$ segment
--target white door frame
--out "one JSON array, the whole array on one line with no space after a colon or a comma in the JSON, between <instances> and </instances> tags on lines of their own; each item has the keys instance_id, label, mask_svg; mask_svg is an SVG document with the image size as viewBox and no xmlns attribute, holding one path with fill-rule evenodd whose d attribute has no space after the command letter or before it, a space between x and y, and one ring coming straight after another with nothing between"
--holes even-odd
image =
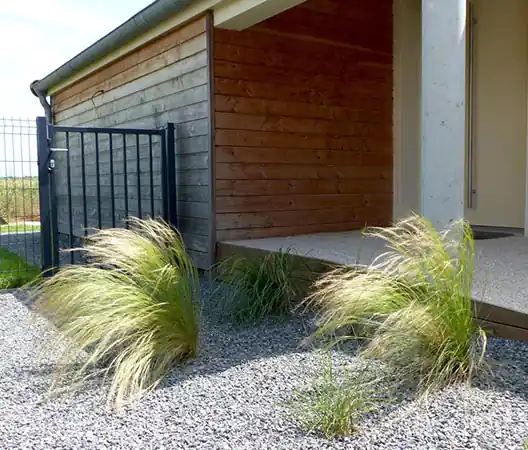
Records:
<instances>
[{"instance_id":1,"label":"white door frame","mask_svg":"<svg viewBox=\"0 0 528 450\"><path fill-rule=\"evenodd\" d=\"M420 174L416 174L417 180L404 176L409 173L409 169L404 166L410 159L405 157L404 152L412 152L417 160L417 167L421 168L420 160L419 141L414 141L410 133L405 131L405 127L409 125L409 120L406 120L406 112L410 104L416 102L416 98L409 98L409 91L405 89L405 78L410 73L404 65L409 62L405 57L409 40L409 21L416 20L416 15L411 10L421 5L421 0L394 0L393 43L393 155L393 221L412 212L420 212L420 204L415 201L421 196ZM524 222L524 235L528 237L528 159L527 157L526 174L526 192ZM420 135L421 124L419 119L415 124L418 136ZM526 149L528 155L528 140L527 138ZM421 110L418 108L419 118L420 118ZM414 189L414 193L410 199L410 194ZM421 93L417 93L418 101ZM526 125L528 134L528 119ZM528 16L526 19L528 28ZM528 76L526 81L528 86Z\"/></svg>"}]
</instances>

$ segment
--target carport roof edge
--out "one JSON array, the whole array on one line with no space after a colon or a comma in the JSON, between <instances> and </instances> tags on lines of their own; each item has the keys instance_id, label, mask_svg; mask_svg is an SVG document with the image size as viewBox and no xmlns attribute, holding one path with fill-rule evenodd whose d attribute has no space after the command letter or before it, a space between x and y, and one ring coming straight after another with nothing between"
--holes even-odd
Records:
<instances>
[{"instance_id":1,"label":"carport roof edge","mask_svg":"<svg viewBox=\"0 0 528 450\"><path fill-rule=\"evenodd\" d=\"M34 81L30 87L33 94L47 96L50 89L66 80L88 66L95 63L100 59L116 49L124 45L165 21L170 17L182 11L191 4L194 0L156 0L109 33L81 52L42 79Z\"/></svg>"}]
</instances>

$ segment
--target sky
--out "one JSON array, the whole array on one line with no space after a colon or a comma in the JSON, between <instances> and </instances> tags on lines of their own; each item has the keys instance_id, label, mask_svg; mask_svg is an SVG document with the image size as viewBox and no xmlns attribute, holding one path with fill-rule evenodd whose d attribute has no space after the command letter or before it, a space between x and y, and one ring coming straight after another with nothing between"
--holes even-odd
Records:
<instances>
[{"instance_id":1,"label":"sky","mask_svg":"<svg viewBox=\"0 0 528 450\"><path fill-rule=\"evenodd\" d=\"M1 63L0 76L0 117L34 117L43 113L39 100L30 93L29 86L31 82L44 77L149 4L151 0L0 0L0 59Z\"/></svg>"},{"instance_id":2,"label":"sky","mask_svg":"<svg viewBox=\"0 0 528 450\"><path fill-rule=\"evenodd\" d=\"M30 83L37 79L41 79L152 2L151 0L0 0L0 178L7 177L37 176L36 156L37 152L33 126L36 116L43 115L44 111L38 100L29 90ZM21 122L10 118L23 118L28 120Z\"/></svg>"}]
</instances>

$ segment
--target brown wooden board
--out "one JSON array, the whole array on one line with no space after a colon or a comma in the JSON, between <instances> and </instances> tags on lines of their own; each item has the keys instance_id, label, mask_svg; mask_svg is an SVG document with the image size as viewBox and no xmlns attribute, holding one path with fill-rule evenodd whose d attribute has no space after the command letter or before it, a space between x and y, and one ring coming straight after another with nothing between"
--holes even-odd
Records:
<instances>
[{"instance_id":1,"label":"brown wooden board","mask_svg":"<svg viewBox=\"0 0 528 450\"><path fill-rule=\"evenodd\" d=\"M309 0L245 31L215 30L214 48L215 166L216 229L219 238L236 239L350 229L389 223L392 211L392 1L365 2L342 0Z\"/></svg>"}]
</instances>

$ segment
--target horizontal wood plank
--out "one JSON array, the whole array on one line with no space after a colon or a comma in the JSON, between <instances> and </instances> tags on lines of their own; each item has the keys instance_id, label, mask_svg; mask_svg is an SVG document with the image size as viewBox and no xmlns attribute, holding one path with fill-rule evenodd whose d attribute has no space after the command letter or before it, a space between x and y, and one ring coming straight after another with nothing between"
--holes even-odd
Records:
<instances>
[{"instance_id":1,"label":"horizontal wood plank","mask_svg":"<svg viewBox=\"0 0 528 450\"><path fill-rule=\"evenodd\" d=\"M157 55L165 53L187 41L206 32L205 18L202 17L185 26L173 31L158 39L123 57L118 61L109 65L93 74L59 92L54 95L55 100L59 103L83 91L91 88L99 83L116 75L131 67L137 66L140 63L149 60Z\"/></svg>"},{"instance_id":2,"label":"horizontal wood plank","mask_svg":"<svg viewBox=\"0 0 528 450\"><path fill-rule=\"evenodd\" d=\"M350 222L360 223L363 217L368 217L372 218L372 222L378 222L383 221L386 213L386 208L376 206L372 207L340 208L300 211L269 211L262 213L229 213L217 214L217 230L244 228L262 228L307 225L322 224L332 224Z\"/></svg>"},{"instance_id":3,"label":"horizontal wood plank","mask_svg":"<svg viewBox=\"0 0 528 450\"><path fill-rule=\"evenodd\" d=\"M367 138L352 136L330 136L310 134L277 132L272 131L236 130L217 129L216 136L216 145L221 146L279 148L294 148L317 149L346 150L353 152L366 151L374 152L375 151L388 152L392 143L386 138L381 137L371 138Z\"/></svg>"},{"instance_id":4,"label":"horizontal wood plank","mask_svg":"<svg viewBox=\"0 0 528 450\"><path fill-rule=\"evenodd\" d=\"M323 80L310 74L301 74L283 69L279 69L226 61L215 61L215 93L225 93L226 89L223 85L229 82L223 80L232 80L231 88L233 83L243 86L253 86L255 97L269 96L271 90L276 89L276 98L281 99L287 95L294 98L314 101L337 106L358 105L361 97L382 101L384 97L384 91L393 90L389 75L384 81L367 79L361 83L347 83L343 80Z\"/></svg>"},{"instance_id":5,"label":"horizontal wood plank","mask_svg":"<svg viewBox=\"0 0 528 450\"><path fill-rule=\"evenodd\" d=\"M210 125L210 80L208 66L208 41L205 31L205 19L187 24L82 80L54 96L52 103L56 123L63 125L152 129L164 127L169 122L175 123L176 155L176 204L178 226L190 253L199 267L206 268L211 264L210 241L211 200L209 183ZM152 160L148 137L140 136L139 145L133 135L125 139L120 135L99 134L97 154L94 134L85 135L84 148L85 168L81 166L80 136L72 132L70 139L71 186L67 189L66 159L61 155L56 156L56 173L59 228L68 241L71 226L74 235L83 236L85 223L89 227L110 227L115 221L118 226L127 215L161 216L163 212L161 138L155 135L152 140ZM64 135L58 134L56 145L66 145ZM70 193L72 202L71 223L69 201ZM86 179L86 186L82 184L83 172ZM127 173L125 190L125 160ZM96 165L96 153L99 161Z\"/></svg>"},{"instance_id":6,"label":"horizontal wood plank","mask_svg":"<svg viewBox=\"0 0 528 450\"><path fill-rule=\"evenodd\" d=\"M268 179L273 180L281 179L292 180L300 180L311 179L315 180L336 179L390 179L392 175L391 169L383 166L340 165L336 166L323 165L279 164L259 164L237 163L216 163L216 176L217 180L264 180Z\"/></svg>"},{"instance_id":7,"label":"horizontal wood plank","mask_svg":"<svg viewBox=\"0 0 528 450\"><path fill-rule=\"evenodd\" d=\"M209 237L207 236L190 233L182 233L182 236L186 245L187 246L195 251L197 251L206 254L208 253L209 241Z\"/></svg>"},{"instance_id":8,"label":"horizontal wood plank","mask_svg":"<svg viewBox=\"0 0 528 450\"><path fill-rule=\"evenodd\" d=\"M312 36L300 35L292 33L276 33L266 28L265 23L251 28L244 33L244 39L238 39L237 35L229 30L215 29L215 39L216 45L221 44L235 45L241 48L257 49L267 53L309 56L313 55L315 59L321 60L327 59L330 50L333 57L346 64L353 62L368 64L392 64L392 55L388 52L375 52L341 41L318 40ZM392 16L387 21L392 22ZM305 3L312 4L313 0ZM374 19L379 20L380 16Z\"/></svg>"},{"instance_id":9,"label":"horizontal wood plank","mask_svg":"<svg viewBox=\"0 0 528 450\"><path fill-rule=\"evenodd\" d=\"M150 92L140 91L114 101L108 100L104 94L98 97L96 105L91 101L87 101L73 108L66 110L62 116L60 114L56 117L65 122L67 120L80 124L89 124L96 120L101 120L105 118L111 119L112 116L129 114L137 108L139 102L146 111L150 107L155 113L162 112L155 108L161 107L165 110L174 109L192 105L198 101L208 102L207 85L203 83L202 74L187 84L188 88L184 90L169 89L167 86L156 86ZM192 86L193 81L200 84ZM74 109L77 114L72 114Z\"/></svg>"},{"instance_id":10,"label":"horizontal wood plank","mask_svg":"<svg viewBox=\"0 0 528 450\"><path fill-rule=\"evenodd\" d=\"M244 31L218 30L215 34L215 155L217 232L219 238L241 239L359 228L365 225L381 225L390 222L392 210L392 1L367 2L354 0L310 0Z\"/></svg>"},{"instance_id":11,"label":"horizontal wood plank","mask_svg":"<svg viewBox=\"0 0 528 450\"><path fill-rule=\"evenodd\" d=\"M70 107L92 98L100 93L110 91L144 76L168 66L178 63L179 72L173 75L180 75L207 65L206 39L205 34L193 41L185 44L185 46L167 54L158 55L151 60L140 63L140 65L130 68L110 78L104 80L89 89L64 100L54 106L57 112L62 111ZM186 58L181 58L183 52Z\"/></svg>"},{"instance_id":12,"label":"horizontal wood plank","mask_svg":"<svg viewBox=\"0 0 528 450\"><path fill-rule=\"evenodd\" d=\"M257 164L261 163L292 164L312 164L321 165L325 164L332 165L350 164L355 163L359 165L366 155L359 152L352 154L346 151L323 149L294 149L251 147L239 147L217 146L216 151L216 161L219 163L248 163Z\"/></svg>"},{"instance_id":13,"label":"horizontal wood plank","mask_svg":"<svg viewBox=\"0 0 528 450\"><path fill-rule=\"evenodd\" d=\"M251 114L284 117L304 118L323 119L333 121L334 120L347 123L379 123L382 119L382 112L377 110L359 109L302 102L275 100L267 98L259 98L230 95L222 95L218 94L214 96L216 112L226 112L242 114ZM240 90L234 92L240 94Z\"/></svg>"},{"instance_id":14,"label":"horizontal wood plank","mask_svg":"<svg viewBox=\"0 0 528 450\"><path fill-rule=\"evenodd\" d=\"M166 94L168 89L175 93L189 89L206 83L203 82L207 76L206 67L199 67L193 71L185 72L179 76L174 74L178 74L177 66L181 63L175 63L175 64L161 69L136 80L132 83L128 83L106 92L101 93L86 101L79 103L61 111L57 111L54 106L55 116L56 120L64 121L72 117L103 106L117 104L119 110L121 105L130 103L129 98L134 103L138 98L139 100L161 98Z\"/></svg>"},{"instance_id":15,"label":"horizontal wood plank","mask_svg":"<svg viewBox=\"0 0 528 450\"><path fill-rule=\"evenodd\" d=\"M312 195L280 196L272 195L241 197L218 197L216 203L217 213L250 212L280 211L326 209L338 207L347 208L352 208L367 204L362 195L358 194L340 195L342 194L316 194Z\"/></svg>"},{"instance_id":16,"label":"horizontal wood plank","mask_svg":"<svg viewBox=\"0 0 528 450\"><path fill-rule=\"evenodd\" d=\"M354 180L322 179L310 180L302 179L300 180L217 180L216 185L216 193L217 197L228 196L257 196L269 194L278 195L321 194L335 194L339 193L346 194L392 194L392 179L366 179Z\"/></svg>"},{"instance_id":17,"label":"horizontal wood plank","mask_svg":"<svg viewBox=\"0 0 528 450\"><path fill-rule=\"evenodd\" d=\"M266 67L283 68L298 74L310 74L318 75L322 72L328 76L346 79L352 78L370 80L387 80L391 78L392 61L373 61L365 55L350 55L348 58L341 54L348 52L341 50L336 58L328 58L328 54L318 54L314 52L308 52L304 53L299 51L289 53L278 49L273 52L266 51L264 59L262 50L244 47L238 44L223 44L217 42L215 46L215 59L246 64L253 64ZM373 64L367 64L363 63L362 56L367 61Z\"/></svg>"},{"instance_id":18,"label":"horizontal wood plank","mask_svg":"<svg viewBox=\"0 0 528 450\"><path fill-rule=\"evenodd\" d=\"M334 120L324 120L288 117L234 113L217 112L215 116L216 125L217 129L245 130L313 134L333 135L340 136L351 136L369 138L374 138L379 135L379 127L375 124L342 122Z\"/></svg>"},{"instance_id":19,"label":"horizontal wood plank","mask_svg":"<svg viewBox=\"0 0 528 450\"><path fill-rule=\"evenodd\" d=\"M217 235L218 242L243 240L250 239L258 239L272 237L278 237L291 236L324 232L339 232L359 229L365 224L360 222L345 222L339 223L322 224L318 223L313 225L300 225L280 227L274 227L242 229L236 229L218 230Z\"/></svg>"}]
</instances>

